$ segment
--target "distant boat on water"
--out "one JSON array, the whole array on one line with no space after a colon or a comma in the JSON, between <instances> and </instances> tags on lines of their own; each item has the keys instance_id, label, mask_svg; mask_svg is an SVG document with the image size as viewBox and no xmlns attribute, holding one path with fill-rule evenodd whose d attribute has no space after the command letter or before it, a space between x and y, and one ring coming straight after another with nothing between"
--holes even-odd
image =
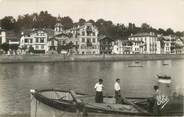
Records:
<instances>
[{"instance_id":1,"label":"distant boat on water","mask_svg":"<svg viewBox=\"0 0 184 117\"><path fill-rule=\"evenodd\" d=\"M128 65L128 67L145 67L142 65Z\"/></svg>"},{"instance_id":2,"label":"distant boat on water","mask_svg":"<svg viewBox=\"0 0 184 117\"><path fill-rule=\"evenodd\" d=\"M158 79L158 82L162 83L166 83L167 84L171 83L171 76L163 75L157 75Z\"/></svg>"}]
</instances>

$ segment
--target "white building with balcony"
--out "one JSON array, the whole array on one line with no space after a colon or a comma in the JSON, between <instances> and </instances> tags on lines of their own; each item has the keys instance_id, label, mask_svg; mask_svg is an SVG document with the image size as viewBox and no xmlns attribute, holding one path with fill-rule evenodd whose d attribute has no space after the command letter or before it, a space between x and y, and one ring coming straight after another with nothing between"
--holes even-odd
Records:
<instances>
[{"instance_id":1,"label":"white building with balcony","mask_svg":"<svg viewBox=\"0 0 184 117\"><path fill-rule=\"evenodd\" d=\"M84 25L79 27L76 29L77 31L75 35L77 35L74 37L77 37L78 43L78 54L99 54L100 52L100 44L98 38L98 32L97 28L90 23L85 23Z\"/></svg>"},{"instance_id":2,"label":"white building with balcony","mask_svg":"<svg viewBox=\"0 0 184 117\"><path fill-rule=\"evenodd\" d=\"M132 51L133 49L133 53L137 53L150 54L160 54L161 50L160 49L160 43L157 36L153 33L137 33L139 34L132 35L128 37L128 40L133 42L132 49L133 47Z\"/></svg>"},{"instance_id":3,"label":"white building with balcony","mask_svg":"<svg viewBox=\"0 0 184 117\"><path fill-rule=\"evenodd\" d=\"M34 49L34 52L37 53L45 53L49 50L48 49L47 43L48 37L47 33L43 30L36 30L32 29L34 30L29 30L22 32L22 35L20 41L20 47L22 48L26 48L27 50L31 47L35 48Z\"/></svg>"}]
</instances>

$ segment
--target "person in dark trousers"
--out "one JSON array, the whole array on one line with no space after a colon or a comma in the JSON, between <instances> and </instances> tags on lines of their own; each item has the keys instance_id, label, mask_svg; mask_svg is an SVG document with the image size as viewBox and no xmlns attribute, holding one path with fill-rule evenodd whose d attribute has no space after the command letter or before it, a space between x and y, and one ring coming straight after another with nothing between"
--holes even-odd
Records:
<instances>
[{"instance_id":1,"label":"person in dark trousers","mask_svg":"<svg viewBox=\"0 0 184 117\"><path fill-rule=\"evenodd\" d=\"M159 86L155 86L157 85L153 86L154 92L153 97L149 99L148 98L149 104L149 111L153 113L155 115L160 115L160 108L158 104L157 103L158 98L160 95L160 93Z\"/></svg>"},{"instance_id":2,"label":"person in dark trousers","mask_svg":"<svg viewBox=\"0 0 184 117\"><path fill-rule=\"evenodd\" d=\"M103 92L104 86L103 85L103 81L104 80L100 79L99 80L95 85L96 94L95 98L95 102L98 103L103 103Z\"/></svg>"},{"instance_id":3,"label":"person in dark trousers","mask_svg":"<svg viewBox=\"0 0 184 117\"><path fill-rule=\"evenodd\" d=\"M114 83L115 96L116 104L123 102L122 101L120 89L120 80L121 79L117 78L115 84Z\"/></svg>"}]
</instances>

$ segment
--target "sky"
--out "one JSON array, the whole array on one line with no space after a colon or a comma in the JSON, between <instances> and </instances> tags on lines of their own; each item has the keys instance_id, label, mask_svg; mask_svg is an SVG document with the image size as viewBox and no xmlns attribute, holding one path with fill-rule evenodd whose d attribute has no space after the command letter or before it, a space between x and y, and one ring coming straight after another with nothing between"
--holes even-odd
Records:
<instances>
[{"instance_id":1,"label":"sky","mask_svg":"<svg viewBox=\"0 0 184 117\"><path fill-rule=\"evenodd\" d=\"M35 12L38 13L43 10L43 11L47 10L51 14L54 16L58 16L60 14L61 17L66 16L70 16L74 21L78 21L81 17L87 20L91 19L95 20L102 18L106 20L110 20L114 22L114 23L118 23L128 25L129 22L134 23L139 26L143 23L147 23L155 28L161 28L165 29L170 28L174 29L176 31L184 31L184 0L0 0L0 19L6 16L12 16L16 18L19 16L17 15L31 14Z\"/></svg>"}]
</instances>

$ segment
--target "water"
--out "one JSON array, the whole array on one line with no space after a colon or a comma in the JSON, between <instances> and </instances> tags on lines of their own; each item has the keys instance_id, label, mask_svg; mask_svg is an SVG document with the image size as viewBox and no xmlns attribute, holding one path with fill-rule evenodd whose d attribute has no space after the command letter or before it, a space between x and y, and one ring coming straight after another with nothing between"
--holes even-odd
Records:
<instances>
[{"instance_id":1,"label":"water","mask_svg":"<svg viewBox=\"0 0 184 117\"><path fill-rule=\"evenodd\" d=\"M50 88L71 89L82 92L86 93L95 94L94 85L101 77L104 81L105 90L104 93L106 95L113 95L113 85L116 78L120 78L121 80L122 95L126 96L141 97L146 97L151 96L153 91L152 86L157 83L156 74L160 73L165 74L172 76L172 82L171 89L172 87L172 92L183 93L184 87L184 78L183 80L184 72L184 60L167 60L163 61L142 61L138 64L144 65L144 67L129 67L127 66L136 64L135 61L117 62L76 62L54 63L30 63L8 64L0 64L0 115L7 114L30 114L30 95L29 90L33 88ZM168 63L168 65L163 66L163 63Z\"/></svg>"}]
</instances>

